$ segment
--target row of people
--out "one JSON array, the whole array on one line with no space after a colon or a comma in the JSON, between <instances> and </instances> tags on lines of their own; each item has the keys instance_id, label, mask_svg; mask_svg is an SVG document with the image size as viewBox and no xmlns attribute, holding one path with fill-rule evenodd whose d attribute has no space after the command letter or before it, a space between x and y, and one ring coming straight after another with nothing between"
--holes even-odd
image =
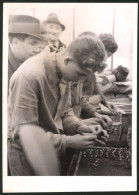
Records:
<instances>
[{"instance_id":1,"label":"row of people","mask_svg":"<svg viewBox=\"0 0 139 195\"><path fill-rule=\"evenodd\" d=\"M82 149L87 149L92 147L96 143L104 144L108 137L109 137L105 128L113 123L109 116L99 114L92 104L89 103L84 95L83 88L84 82L90 76L93 78L96 72L104 69L107 56L106 53L106 48L100 39L95 34L91 35L86 34L78 36L66 47L59 39L60 33L66 28L60 22L55 14L50 14L47 19L43 24L42 31L39 19L33 17L24 15L15 15L10 17L9 28L9 47L8 70L8 158L11 175L26 175L30 176L35 175L61 175L61 160L67 148ZM81 111L79 115L76 112L76 108L84 110L87 114L87 119L81 118ZM51 29L57 29L57 32L52 32ZM112 105L110 105L112 110Z\"/></svg>"}]
</instances>

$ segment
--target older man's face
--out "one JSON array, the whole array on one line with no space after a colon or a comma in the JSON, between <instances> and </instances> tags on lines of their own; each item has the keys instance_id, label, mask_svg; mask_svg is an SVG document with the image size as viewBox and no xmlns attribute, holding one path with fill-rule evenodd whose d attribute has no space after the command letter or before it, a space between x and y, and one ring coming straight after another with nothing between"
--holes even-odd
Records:
<instances>
[{"instance_id":1,"label":"older man's face","mask_svg":"<svg viewBox=\"0 0 139 195\"><path fill-rule=\"evenodd\" d=\"M47 39L51 41L55 41L59 40L60 34L61 36L62 29L60 25L55 23L48 23L44 25L43 28L43 35L45 35Z\"/></svg>"},{"instance_id":2,"label":"older man's face","mask_svg":"<svg viewBox=\"0 0 139 195\"><path fill-rule=\"evenodd\" d=\"M29 58L39 53L45 48L46 44L46 42L37 38L32 36L29 36L23 40L22 39L14 38L12 39L14 39L11 44L13 45L14 53L14 55L15 53L18 60L19 58L19 61L23 62Z\"/></svg>"}]
</instances>

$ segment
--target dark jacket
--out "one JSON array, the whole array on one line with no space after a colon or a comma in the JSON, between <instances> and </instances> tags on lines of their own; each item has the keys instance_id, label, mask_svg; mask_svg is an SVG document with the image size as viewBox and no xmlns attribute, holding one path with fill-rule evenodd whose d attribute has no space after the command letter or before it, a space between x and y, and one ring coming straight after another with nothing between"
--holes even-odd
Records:
<instances>
[{"instance_id":1,"label":"dark jacket","mask_svg":"<svg viewBox=\"0 0 139 195\"><path fill-rule=\"evenodd\" d=\"M13 74L17 69L20 65L21 64L16 58L13 54L10 48L10 47L9 45L8 56L8 89L9 87L9 83L11 78Z\"/></svg>"},{"instance_id":2,"label":"dark jacket","mask_svg":"<svg viewBox=\"0 0 139 195\"><path fill-rule=\"evenodd\" d=\"M49 46L50 50L50 52L54 52L55 51L57 53L64 49L65 47L66 49L66 45L62 42L59 40L58 43L58 47L53 46Z\"/></svg>"}]
</instances>

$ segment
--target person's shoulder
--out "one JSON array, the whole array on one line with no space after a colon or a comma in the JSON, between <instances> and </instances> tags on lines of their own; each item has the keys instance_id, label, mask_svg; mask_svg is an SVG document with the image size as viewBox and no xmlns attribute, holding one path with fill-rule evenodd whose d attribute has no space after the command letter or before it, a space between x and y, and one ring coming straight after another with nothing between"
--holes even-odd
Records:
<instances>
[{"instance_id":1,"label":"person's shoulder","mask_svg":"<svg viewBox=\"0 0 139 195\"><path fill-rule=\"evenodd\" d=\"M27 65L28 69L30 68L33 69L33 68L38 66L39 63L41 65L43 63L44 59L44 52L42 52L36 55L31 57L25 61L22 65L22 66L26 67Z\"/></svg>"},{"instance_id":2,"label":"person's shoulder","mask_svg":"<svg viewBox=\"0 0 139 195\"><path fill-rule=\"evenodd\" d=\"M39 80L39 81L45 78L46 80L47 74L45 73L50 71L48 70L50 65L49 65L52 60L50 56L49 57L50 52L46 50L45 50L40 53L28 59L22 64L20 66L15 72L13 75L15 81L18 77L21 77L21 75L27 79L27 80L32 81Z\"/></svg>"},{"instance_id":3,"label":"person's shoulder","mask_svg":"<svg viewBox=\"0 0 139 195\"><path fill-rule=\"evenodd\" d=\"M42 68L42 64L43 64L41 57L39 61L38 58L38 56L33 56L35 57L32 57L27 60L22 64L20 66L14 73L12 77L13 82L14 81L16 80L25 78L26 79L29 81L36 80L40 77L43 72Z\"/></svg>"},{"instance_id":4,"label":"person's shoulder","mask_svg":"<svg viewBox=\"0 0 139 195\"><path fill-rule=\"evenodd\" d=\"M37 55L30 58L23 63L20 68L21 68L22 73L29 76L32 75L33 77L33 75L37 77L38 76L44 72L44 60L45 62L44 57L44 53L41 53Z\"/></svg>"}]
</instances>

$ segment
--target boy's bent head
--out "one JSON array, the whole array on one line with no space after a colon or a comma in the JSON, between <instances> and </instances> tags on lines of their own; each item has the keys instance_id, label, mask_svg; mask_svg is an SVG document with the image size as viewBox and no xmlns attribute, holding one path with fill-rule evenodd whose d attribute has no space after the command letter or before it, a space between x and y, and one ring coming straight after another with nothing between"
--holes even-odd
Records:
<instances>
[{"instance_id":1,"label":"boy's bent head","mask_svg":"<svg viewBox=\"0 0 139 195\"><path fill-rule=\"evenodd\" d=\"M105 48L103 44L100 39L94 36L95 37L87 36L88 37L84 36L74 39L65 51L64 60L64 65L65 65L62 71L63 78L66 80L76 82L80 80L84 80L91 74L96 71L97 67L101 66L102 63L105 58Z\"/></svg>"},{"instance_id":2,"label":"boy's bent head","mask_svg":"<svg viewBox=\"0 0 139 195\"><path fill-rule=\"evenodd\" d=\"M68 46L67 50L75 61L82 67L82 66L86 66L87 63L91 65L94 65L91 63L102 63L105 57L105 48L103 44L98 38L94 36L95 37L87 36L82 36L77 38Z\"/></svg>"}]
</instances>

